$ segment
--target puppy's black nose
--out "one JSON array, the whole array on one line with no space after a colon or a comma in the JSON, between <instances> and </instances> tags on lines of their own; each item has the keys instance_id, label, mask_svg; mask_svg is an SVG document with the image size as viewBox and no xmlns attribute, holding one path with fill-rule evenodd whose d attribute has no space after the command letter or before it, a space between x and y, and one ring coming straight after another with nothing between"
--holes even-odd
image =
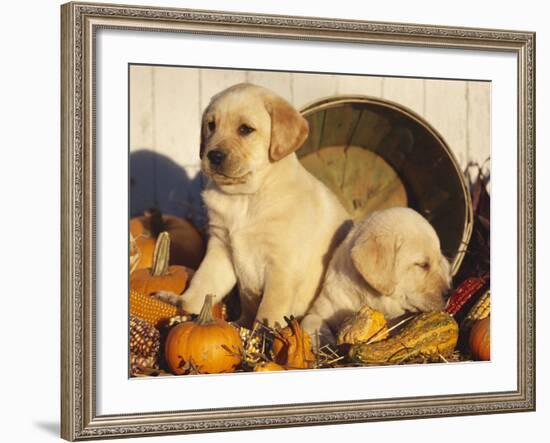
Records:
<instances>
[{"instance_id":1,"label":"puppy's black nose","mask_svg":"<svg viewBox=\"0 0 550 443\"><path fill-rule=\"evenodd\" d=\"M216 149L208 152L207 156L209 160L213 165L218 166L222 163L226 155L223 151Z\"/></svg>"}]
</instances>

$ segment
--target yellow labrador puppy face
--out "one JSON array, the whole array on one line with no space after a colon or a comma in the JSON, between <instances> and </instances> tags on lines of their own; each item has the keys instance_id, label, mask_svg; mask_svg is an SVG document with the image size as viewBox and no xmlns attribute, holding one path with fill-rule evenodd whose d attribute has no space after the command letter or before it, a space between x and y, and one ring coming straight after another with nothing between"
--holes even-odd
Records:
<instances>
[{"instance_id":1,"label":"yellow labrador puppy face","mask_svg":"<svg viewBox=\"0 0 550 443\"><path fill-rule=\"evenodd\" d=\"M273 163L280 160L301 146L308 134L307 121L287 102L266 89L250 84L238 84L214 96L203 115L201 130L201 145L200 154L202 171L227 192L256 192L262 179Z\"/></svg>"},{"instance_id":2,"label":"yellow labrador puppy face","mask_svg":"<svg viewBox=\"0 0 550 443\"><path fill-rule=\"evenodd\" d=\"M396 286L397 293L404 295L409 303L419 311L439 311L444 309L446 302L445 296L450 288L451 278L449 261L441 254L439 240L433 229L427 222L416 227L415 233L407 237L401 246L401 252L397 254L395 269L396 275L402 275L406 277L398 280Z\"/></svg>"},{"instance_id":3,"label":"yellow labrador puppy face","mask_svg":"<svg viewBox=\"0 0 550 443\"><path fill-rule=\"evenodd\" d=\"M374 213L358 233L355 245L351 252L353 264L367 283L383 295L393 298L406 306L413 312L436 311L444 309L446 300L445 295L450 288L451 278L449 261L441 254L439 239L433 227L419 214L409 208L394 208Z\"/></svg>"}]
</instances>

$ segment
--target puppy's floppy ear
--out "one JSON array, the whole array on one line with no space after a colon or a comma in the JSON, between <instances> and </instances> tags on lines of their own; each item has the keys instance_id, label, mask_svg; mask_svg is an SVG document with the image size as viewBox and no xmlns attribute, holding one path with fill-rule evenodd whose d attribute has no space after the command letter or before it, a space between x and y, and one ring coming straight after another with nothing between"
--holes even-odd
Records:
<instances>
[{"instance_id":1,"label":"puppy's floppy ear","mask_svg":"<svg viewBox=\"0 0 550 443\"><path fill-rule=\"evenodd\" d=\"M305 141L309 132L309 126L307 121L292 105L282 98L274 95L266 98L266 107L271 117L271 136L269 152L270 159L274 162L279 160L298 149Z\"/></svg>"},{"instance_id":2,"label":"puppy's floppy ear","mask_svg":"<svg viewBox=\"0 0 550 443\"><path fill-rule=\"evenodd\" d=\"M395 288L395 268L396 256L400 243L394 235L388 234L375 235L371 233L357 239L351 250L351 258L355 267L369 285L379 292L384 295L388 295L392 294Z\"/></svg>"}]
</instances>

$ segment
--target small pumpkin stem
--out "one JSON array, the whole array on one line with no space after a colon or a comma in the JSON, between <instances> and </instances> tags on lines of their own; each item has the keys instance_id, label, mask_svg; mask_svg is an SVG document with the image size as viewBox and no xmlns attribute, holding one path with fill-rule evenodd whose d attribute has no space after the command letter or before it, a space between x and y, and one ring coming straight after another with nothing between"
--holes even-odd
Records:
<instances>
[{"instance_id":1,"label":"small pumpkin stem","mask_svg":"<svg viewBox=\"0 0 550 443\"><path fill-rule=\"evenodd\" d=\"M151 275L155 276L160 276L168 274L170 251L170 237L168 232L163 232L159 234L156 242L153 254L153 259Z\"/></svg>"},{"instance_id":2,"label":"small pumpkin stem","mask_svg":"<svg viewBox=\"0 0 550 443\"><path fill-rule=\"evenodd\" d=\"M165 231L165 226L163 218L162 213L159 209L155 208L150 208L145 211L144 215L149 218L149 229L153 238L157 238L161 232Z\"/></svg>"},{"instance_id":3,"label":"small pumpkin stem","mask_svg":"<svg viewBox=\"0 0 550 443\"><path fill-rule=\"evenodd\" d=\"M213 307L213 301L214 295L210 294L205 296L205 300L200 313L197 319L196 323L200 325L204 325L213 323L215 321L213 317L212 311Z\"/></svg>"}]
</instances>

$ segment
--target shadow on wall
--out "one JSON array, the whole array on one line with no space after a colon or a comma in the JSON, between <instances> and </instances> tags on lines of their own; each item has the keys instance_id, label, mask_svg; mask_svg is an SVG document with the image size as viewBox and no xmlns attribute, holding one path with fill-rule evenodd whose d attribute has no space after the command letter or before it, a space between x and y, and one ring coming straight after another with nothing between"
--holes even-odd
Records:
<instances>
[{"instance_id":1,"label":"shadow on wall","mask_svg":"<svg viewBox=\"0 0 550 443\"><path fill-rule=\"evenodd\" d=\"M199 171L192 179L186 170L177 164L167 156L148 150L139 150L130 153L130 217L142 215L146 209L154 207L160 209L162 213L175 215L189 220L198 228L202 230L205 226L207 218L205 209L200 194L204 186L204 177Z\"/></svg>"}]
</instances>

